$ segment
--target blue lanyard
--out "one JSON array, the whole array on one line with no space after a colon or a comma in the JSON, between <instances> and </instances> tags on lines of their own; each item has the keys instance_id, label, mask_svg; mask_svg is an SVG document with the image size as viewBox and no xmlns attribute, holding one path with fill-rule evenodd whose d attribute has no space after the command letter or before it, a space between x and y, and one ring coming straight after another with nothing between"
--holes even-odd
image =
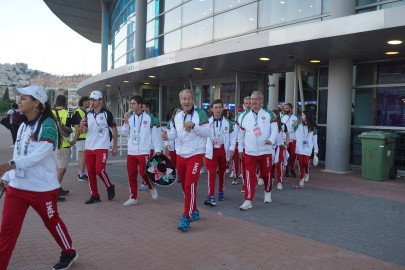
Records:
<instances>
[{"instance_id":1,"label":"blue lanyard","mask_svg":"<svg viewBox=\"0 0 405 270\"><path fill-rule=\"evenodd\" d=\"M221 118L217 120L218 119L213 118L212 126L213 128L214 137L216 137L216 133L215 129L216 131L215 125L215 121L220 121L220 126L218 136L219 137L221 136L222 128L222 116Z\"/></svg>"},{"instance_id":2,"label":"blue lanyard","mask_svg":"<svg viewBox=\"0 0 405 270\"><path fill-rule=\"evenodd\" d=\"M253 126L257 126L258 122L258 113L255 113L252 109L253 116L254 114L255 121L255 125Z\"/></svg>"},{"instance_id":3,"label":"blue lanyard","mask_svg":"<svg viewBox=\"0 0 405 270\"><path fill-rule=\"evenodd\" d=\"M194 113L194 109L192 113L190 116L190 121L192 122L193 115ZM183 122L185 122L187 115L190 115L188 114L184 114Z\"/></svg>"},{"instance_id":4,"label":"blue lanyard","mask_svg":"<svg viewBox=\"0 0 405 270\"><path fill-rule=\"evenodd\" d=\"M93 113L93 116L96 124L97 124L98 127L99 125L97 121L97 115L94 111Z\"/></svg>"},{"instance_id":5,"label":"blue lanyard","mask_svg":"<svg viewBox=\"0 0 405 270\"><path fill-rule=\"evenodd\" d=\"M30 125L26 125L24 131L21 128L21 131L18 138L16 142L17 142L17 155L20 156L21 154L21 141L23 132L25 135L28 126L31 130L31 132L30 134L26 139L24 147L24 151L23 155L26 156L28 152L28 147L31 141L34 134L34 128L36 123L34 123Z\"/></svg>"},{"instance_id":6,"label":"blue lanyard","mask_svg":"<svg viewBox=\"0 0 405 270\"><path fill-rule=\"evenodd\" d=\"M143 117L143 113L141 113L141 120L139 121L138 134L139 134L142 123ZM136 116L137 116L134 112L134 132L136 129Z\"/></svg>"}]
</instances>

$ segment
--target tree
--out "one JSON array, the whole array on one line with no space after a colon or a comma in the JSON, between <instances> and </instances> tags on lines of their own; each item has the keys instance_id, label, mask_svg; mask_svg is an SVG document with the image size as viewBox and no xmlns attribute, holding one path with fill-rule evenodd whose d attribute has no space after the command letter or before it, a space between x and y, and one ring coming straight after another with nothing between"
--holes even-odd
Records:
<instances>
[{"instance_id":1,"label":"tree","mask_svg":"<svg viewBox=\"0 0 405 270\"><path fill-rule=\"evenodd\" d=\"M7 86L6 89L3 95L3 101L7 101L10 100L9 95L9 90Z\"/></svg>"}]
</instances>

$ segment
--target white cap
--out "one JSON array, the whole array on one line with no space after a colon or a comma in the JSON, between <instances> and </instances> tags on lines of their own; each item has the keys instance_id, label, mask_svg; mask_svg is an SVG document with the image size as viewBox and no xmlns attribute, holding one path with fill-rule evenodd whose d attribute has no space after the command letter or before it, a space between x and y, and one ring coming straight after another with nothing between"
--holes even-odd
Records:
<instances>
[{"instance_id":1,"label":"white cap","mask_svg":"<svg viewBox=\"0 0 405 270\"><path fill-rule=\"evenodd\" d=\"M43 104L48 100L48 97L45 91L45 89L39 86L35 85L31 85L23 88L15 88L13 89L13 93L16 95L28 95L33 97L38 100Z\"/></svg>"},{"instance_id":2,"label":"white cap","mask_svg":"<svg viewBox=\"0 0 405 270\"><path fill-rule=\"evenodd\" d=\"M89 98L91 99L98 100L104 97L103 96L103 95L100 91L96 90L94 91L92 91Z\"/></svg>"}]
</instances>

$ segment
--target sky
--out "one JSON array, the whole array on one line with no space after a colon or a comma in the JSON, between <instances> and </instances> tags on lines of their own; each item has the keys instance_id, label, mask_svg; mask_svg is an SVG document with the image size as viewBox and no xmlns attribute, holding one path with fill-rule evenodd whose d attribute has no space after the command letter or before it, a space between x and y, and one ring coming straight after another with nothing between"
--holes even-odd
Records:
<instances>
[{"instance_id":1,"label":"sky","mask_svg":"<svg viewBox=\"0 0 405 270\"><path fill-rule=\"evenodd\" d=\"M101 44L93 43L75 32L61 21L48 7L42 0L0 0L0 63L3 64L27 63L29 69L34 69L58 75L90 74L95 75L100 73L101 65L100 54L101 56Z\"/></svg>"}]
</instances>

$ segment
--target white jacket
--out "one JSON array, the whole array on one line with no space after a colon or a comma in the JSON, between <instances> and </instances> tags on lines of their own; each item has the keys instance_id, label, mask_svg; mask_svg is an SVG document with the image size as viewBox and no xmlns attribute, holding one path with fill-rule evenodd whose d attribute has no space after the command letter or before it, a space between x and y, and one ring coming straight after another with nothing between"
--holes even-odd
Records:
<instances>
[{"instance_id":1,"label":"white jacket","mask_svg":"<svg viewBox=\"0 0 405 270\"><path fill-rule=\"evenodd\" d=\"M210 135L210 131L209 127L208 118L204 110L193 107L190 113L186 115L183 111L177 113L174 119L174 124L172 129L167 133L168 137L168 140L176 140L175 148L176 154L182 157L187 158L193 156L197 154L205 154L206 140ZM189 131L185 131L182 123L192 121L195 125L194 128Z\"/></svg>"},{"instance_id":2,"label":"white jacket","mask_svg":"<svg viewBox=\"0 0 405 270\"><path fill-rule=\"evenodd\" d=\"M315 127L313 131L308 132L308 126L304 125L300 120L294 127L295 132L296 136L296 154L304 155L307 156L311 156L312 152L312 148L313 149L316 154L319 151L317 141L317 130ZM304 142L306 142L305 146Z\"/></svg>"},{"instance_id":3,"label":"white jacket","mask_svg":"<svg viewBox=\"0 0 405 270\"><path fill-rule=\"evenodd\" d=\"M274 150L272 145L265 144L265 140L269 140L273 144L275 144L278 132L278 128L275 114L271 111L261 108L257 114L252 111L248 111L244 113L241 117L239 121L240 126L240 130L238 136L238 152L243 152L243 148L248 155L257 156L268 154L274 154ZM260 130L260 135L254 132L258 127Z\"/></svg>"},{"instance_id":4,"label":"white jacket","mask_svg":"<svg viewBox=\"0 0 405 270\"><path fill-rule=\"evenodd\" d=\"M158 123L155 119L148 114L143 111L139 116L134 113L131 114L128 120L129 123L124 124L122 127L122 136L128 136L128 155L141 155L150 154L151 147L155 152L162 152L162 143L160 131ZM136 143L134 142L134 138L135 134L137 137Z\"/></svg>"},{"instance_id":5,"label":"white jacket","mask_svg":"<svg viewBox=\"0 0 405 270\"><path fill-rule=\"evenodd\" d=\"M291 142L297 139L296 138L294 130L294 122L296 123L298 120L297 116L293 114L289 115L283 115L281 118L281 122L285 124L286 124L289 133L289 137L290 141Z\"/></svg>"},{"instance_id":6,"label":"white jacket","mask_svg":"<svg viewBox=\"0 0 405 270\"><path fill-rule=\"evenodd\" d=\"M10 170L3 175L2 179L8 182L11 187L21 190L40 192L44 192L54 190L60 187L57 177L57 172L56 151L58 144L57 124L50 118L48 118L43 121L38 137L38 141L33 141L32 136L36 129L38 124L38 119L21 124L17 134L17 139L13 154L13 159L16 165L16 169Z\"/></svg>"},{"instance_id":7,"label":"white jacket","mask_svg":"<svg viewBox=\"0 0 405 270\"><path fill-rule=\"evenodd\" d=\"M213 158L213 148L214 150L213 142L215 138L214 133L215 128L215 135L219 136L221 142L224 146L226 155L227 162L230 158L229 153L230 150L235 151L236 139L233 123L226 117L221 117L218 129L215 125L216 123L213 117L210 117L209 120L210 133L212 134L208 138L206 144L206 152L205 157L211 159Z\"/></svg>"},{"instance_id":8,"label":"white jacket","mask_svg":"<svg viewBox=\"0 0 405 270\"><path fill-rule=\"evenodd\" d=\"M168 140L166 141L165 142L165 146L168 146L169 151L175 151L175 140ZM173 121L171 118L167 123L166 131L168 134L173 127Z\"/></svg>"}]
</instances>

